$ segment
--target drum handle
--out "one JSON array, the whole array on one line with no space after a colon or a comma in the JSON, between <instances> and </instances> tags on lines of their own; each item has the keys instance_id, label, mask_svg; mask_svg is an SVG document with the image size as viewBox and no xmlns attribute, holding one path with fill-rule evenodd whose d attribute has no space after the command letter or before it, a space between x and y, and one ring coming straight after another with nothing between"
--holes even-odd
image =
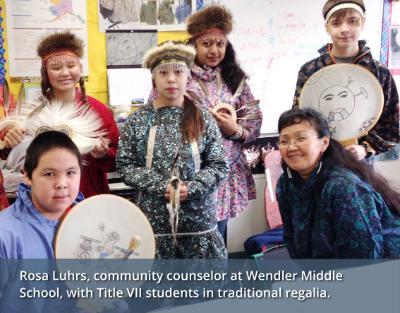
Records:
<instances>
[{"instance_id":1,"label":"drum handle","mask_svg":"<svg viewBox=\"0 0 400 313\"><path fill-rule=\"evenodd\" d=\"M141 237L136 235L135 236L134 235L130 241L129 246L123 257L123 259L128 259L132 254L138 247L141 243Z\"/></svg>"}]
</instances>

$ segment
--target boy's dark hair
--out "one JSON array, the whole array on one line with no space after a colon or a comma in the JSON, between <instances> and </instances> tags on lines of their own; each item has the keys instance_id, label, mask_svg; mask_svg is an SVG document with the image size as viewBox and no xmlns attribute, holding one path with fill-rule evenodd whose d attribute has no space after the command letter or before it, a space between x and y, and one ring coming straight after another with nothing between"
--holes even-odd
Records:
<instances>
[{"instance_id":1,"label":"boy's dark hair","mask_svg":"<svg viewBox=\"0 0 400 313\"><path fill-rule=\"evenodd\" d=\"M24 170L28 178L31 179L33 171L35 170L38 165L40 157L45 153L55 148L66 149L71 153L76 156L80 167L82 162L81 156L79 151L77 147L70 137L63 133L58 131L47 131L42 133L35 137L27 149L24 166Z\"/></svg>"}]
</instances>

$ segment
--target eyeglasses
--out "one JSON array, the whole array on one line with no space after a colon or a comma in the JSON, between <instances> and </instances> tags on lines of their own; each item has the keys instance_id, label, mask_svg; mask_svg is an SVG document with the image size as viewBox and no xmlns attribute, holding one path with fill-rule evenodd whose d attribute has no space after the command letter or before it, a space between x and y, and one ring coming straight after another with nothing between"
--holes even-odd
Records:
<instances>
[{"instance_id":1,"label":"eyeglasses","mask_svg":"<svg viewBox=\"0 0 400 313\"><path fill-rule=\"evenodd\" d=\"M319 136L305 137L307 136L301 136L294 138L291 142L291 140L284 139L280 139L277 144L278 148L283 149L288 148L292 142L293 145L299 147L304 145L308 142L307 141L312 139L319 138Z\"/></svg>"}]
</instances>

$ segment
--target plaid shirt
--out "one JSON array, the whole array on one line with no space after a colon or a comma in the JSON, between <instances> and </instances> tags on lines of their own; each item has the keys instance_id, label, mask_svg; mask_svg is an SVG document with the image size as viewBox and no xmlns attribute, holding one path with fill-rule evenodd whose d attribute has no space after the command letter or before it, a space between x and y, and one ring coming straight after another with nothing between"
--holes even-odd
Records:
<instances>
[{"instance_id":1,"label":"plaid shirt","mask_svg":"<svg viewBox=\"0 0 400 313\"><path fill-rule=\"evenodd\" d=\"M360 143L366 142L375 150L377 154L388 151L393 145L392 143L400 143L399 124L399 98L395 82L389 70L379 62L374 59L365 41L359 41L360 50L358 55L352 63L361 66L372 72L382 86L384 97L384 105L382 113L376 125L371 129L367 135L359 139ZM331 57L329 52L333 44L328 44L319 49L320 56L304 64L300 69L298 76L293 103L293 108L298 107L299 103L300 94L303 87L308 78L323 67L331 65L335 63Z\"/></svg>"}]
</instances>

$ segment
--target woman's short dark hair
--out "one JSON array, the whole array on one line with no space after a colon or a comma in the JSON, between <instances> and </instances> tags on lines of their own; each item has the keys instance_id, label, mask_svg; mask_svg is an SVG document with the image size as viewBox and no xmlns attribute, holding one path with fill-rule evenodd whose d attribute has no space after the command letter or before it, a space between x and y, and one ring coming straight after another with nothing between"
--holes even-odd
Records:
<instances>
[{"instance_id":1,"label":"woman's short dark hair","mask_svg":"<svg viewBox=\"0 0 400 313\"><path fill-rule=\"evenodd\" d=\"M320 138L326 136L330 137L330 133L329 126L325 118L318 112L312 109L306 108L304 109L297 109L289 110L283 113L280 117L278 123L278 130L280 133L282 129L292 125L298 124L303 122L307 122L315 129L317 133Z\"/></svg>"},{"instance_id":2,"label":"woman's short dark hair","mask_svg":"<svg viewBox=\"0 0 400 313\"><path fill-rule=\"evenodd\" d=\"M75 155L78 161L80 168L82 162L81 155L77 147L68 135L58 131L47 131L42 133L35 137L27 149L24 166L24 170L28 178L31 179L33 171L37 168L40 158L44 154L49 151L55 148L65 149Z\"/></svg>"},{"instance_id":3,"label":"woman's short dark hair","mask_svg":"<svg viewBox=\"0 0 400 313\"><path fill-rule=\"evenodd\" d=\"M400 213L400 194L392 188L386 179L370 168L366 162L355 159L351 153L343 148L341 144L337 140L330 138L329 146L324 152L321 159L322 163L322 167L317 179L317 187L316 194L320 194L331 169L337 166L341 166L351 171L363 180L370 184L377 192L381 194L388 205L395 212ZM305 109L294 109L284 112L280 117L278 123L278 129L280 133L286 127L304 122L308 122L316 131L320 138L325 136L330 137L330 132L328 123L324 117L318 112L312 109L307 108ZM283 164L284 168L287 165Z\"/></svg>"}]
</instances>

